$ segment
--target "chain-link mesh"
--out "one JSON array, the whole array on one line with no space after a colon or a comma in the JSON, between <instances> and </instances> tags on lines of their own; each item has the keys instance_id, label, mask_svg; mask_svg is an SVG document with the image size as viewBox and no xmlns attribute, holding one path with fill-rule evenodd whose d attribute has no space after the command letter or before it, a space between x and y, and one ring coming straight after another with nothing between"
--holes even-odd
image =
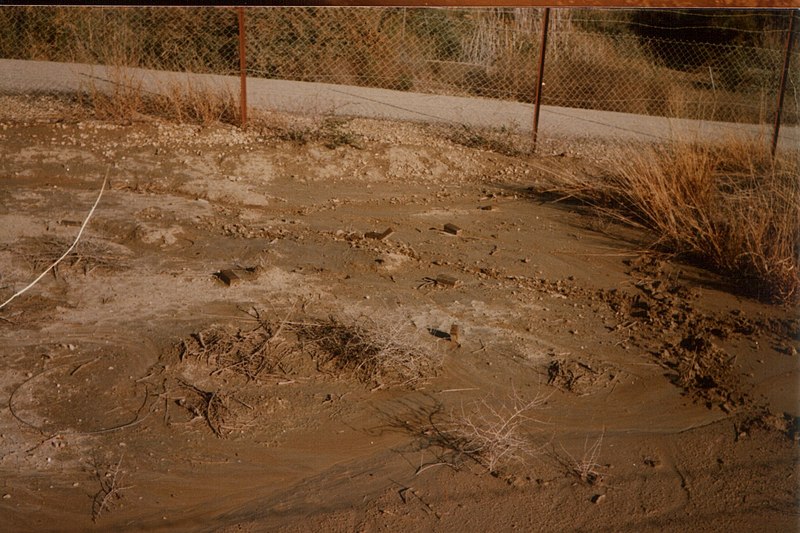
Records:
<instances>
[{"instance_id":1,"label":"chain-link mesh","mask_svg":"<svg viewBox=\"0 0 800 533\"><path fill-rule=\"evenodd\" d=\"M413 92L482 97L528 102L534 99L543 10L524 8L462 9L412 8L275 7L246 9L248 76L371 87ZM763 123L773 118L786 36L785 27L749 31L747 44L706 43L635 34L623 11L554 9L549 29L542 103L548 105L697 119ZM0 7L0 58L139 67L170 71L231 75L239 72L237 12L232 8ZM796 54L790 70L783 116L786 123L799 123L800 54ZM51 85L31 89L59 89L57 79Z\"/></svg>"},{"instance_id":2,"label":"chain-link mesh","mask_svg":"<svg viewBox=\"0 0 800 533\"><path fill-rule=\"evenodd\" d=\"M771 120L774 114L784 52L780 47L770 48L738 45L692 42L661 38L645 38L619 32L592 32L556 29L550 33L556 44L549 50L545 81L544 102L556 105L675 117L738 122L762 122ZM798 122L797 101L786 101L785 116L787 121ZM800 70L795 60L790 81L790 89L798 86ZM581 20L572 20L573 28Z\"/></svg>"},{"instance_id":3,"label":"chain-link mesh","mask_svg":"<svg viewBox=\"0 0 800 533\"><path fill-rule=\"evenodd\" d=\"M0 34L0 56L7 58L41 60L138 67L166 70L224 74L238 73L238 26L236 12L229 8L114 8L74 7L0 7L0 24L5 29Z\"/></svg>"}]
</instances>

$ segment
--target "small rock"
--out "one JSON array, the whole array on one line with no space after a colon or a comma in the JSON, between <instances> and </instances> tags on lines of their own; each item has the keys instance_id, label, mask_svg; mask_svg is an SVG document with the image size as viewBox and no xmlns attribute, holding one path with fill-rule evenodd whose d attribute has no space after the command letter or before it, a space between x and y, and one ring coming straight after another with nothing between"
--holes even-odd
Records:
<instances>
[{"instance_id":1,"label":"small rock","mask_svg":"<svg viewBox=\"0 0 800 533\"><path fill-rule=\"evenodd\" d=\"M450 330L450 339L453 343L458 344L459 344L460 327L458 324L452 324Z\"/></svg>"},{"instance_id":2,"label":"small rock","mask_svg":"<svg viewBox=\"0 0 800 533\"><path fill-rule=\"evenodd\" d=\"M384 240L393 234L394 232L393 228L391 227L382 232L369 232L365 234L366 239L367 238L379 240Z\"/></svg>"},{"instance_id":3,"label":"small rock","mask_svg":"<svg viewBox=\"0 0 800 533\"><path fill-rule=\"evenodd\" d=\"M7 493L3 495L3 499L10 499L11 497L11 495Z\"/></svg>"},{"instance_id":4,"label":"small rock","mask_svg":"<svg viewBox=\"0 0 800 533\"><path fill-rule=\"evenodd\" d=\"M520 476L511 476L507 481L509 485L518 488L522 488L527 485L527 481L524 477Z\"/></svg>"},{"instance_id":5,"label":"small rock","mask_svg":"<svg viewBox=\"0 0 800 533\"><path fill-rule=\"evenodd\" d=\"M216 274L216 277L229 286L239 282L240 280L239 276L235 272L231 270L222 270Z\"/></svg>"},{"instance_id":6,"label":"small rock","mask_svg":"<svg viewBox=\"0 0 800 533\"><path fill-rule=\"evenodd\" d=\"M448 223L444 225L444 231L447 233L454 235L460 235L460 234L462 230L457 226L453 224L449 223Z\"/></svg>"},{"instance_id":7,"label":"small rock","mask_svg":"<svg viewBox=\"0 0 800 533\"><path fill-rule=\"evenodd\" d=\"M438 276L435 280L437 284L449 287L455 287L461 284L460 280L452 276L443 274Z\"/></svg>"},{"instance_id":8,"label":"small rock","mask_svg":"<svg viewBox=\"0 0 800 533\"><path fill-rule=\"evenodd\" d=\"M591 500L592 503L599 504L603 502L606 498L606 494L597 494L592 497Z\"/></svg>"}]
</instances>

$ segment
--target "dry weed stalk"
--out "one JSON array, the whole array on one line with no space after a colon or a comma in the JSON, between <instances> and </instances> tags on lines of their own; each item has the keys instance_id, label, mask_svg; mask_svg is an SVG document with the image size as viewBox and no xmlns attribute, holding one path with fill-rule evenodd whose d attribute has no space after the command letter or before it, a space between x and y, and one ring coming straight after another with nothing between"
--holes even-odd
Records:
<instances>
[{"instance_id":1,"label":"dry weed stalk","mask_svg":"<svg viewBox=\"0 0 800 533\"><path fill-rule=\"evenodd\" d=\"M121 468L123 457L121 454L119 461L102 474L96 468L95 472L101 487L99 491L94 495L92 510L92 519L95 523L100 517L103 512L110 511L111 505L114 500L120 500L122 497L122 491L132 488L132 486L120 486L124 473Z\"/></svg>"},{"instance_id":2,"label":"dry weed stalk","mask_svg":"<svg viewBox=\"0 0 800 533\"><path fill-rule=\"evenodd\" d=\"M562 454L556 454L557 460L567 469L568 473L576 477L586 484L592 485L602 483L603 480L602 465L598 463L605 431L605 428L596 441L590 447L588 436L585 440L582 456L578 460L574 457L561 445Z\"/></svg>"},{"instance_id":3,"label":"dry weed stalk","mask_svg":"<svg viewBox=\"0 0 800 533\"><path fill-rule=\"evenodd\" d=\"M311 355L324 365L331 365L336 371L351 373L362 382L376 384L376 389L388 386L406 386L436 374L442 362L442 355L424 344L417 331L400 318L377 319L363 315L355 318L342 318L331 316L324 320L315 320L291 325L300 339L316 347Z\"/></svg>"},{"instance_id":4,"label":"dry weed stalk","mask_svg":"<svg viewBox=\"0 0 800 533\"><path fill-rule=\"evenodd\" d=\"M531 416L531 412L542 407L547 397L539 394L530 401L524 401L515 392L508 400L497 407L485 399L473 403L468 410L462 405L459 413L451 413L450 419L438 432L439 444L455 453L455 463L460 462L462 457L470 458L495 475L501 469L522 462L527 458L537 455L538 451L525 433L525 426L534 423L543 423Z\"/></svg>"}]
</instances>

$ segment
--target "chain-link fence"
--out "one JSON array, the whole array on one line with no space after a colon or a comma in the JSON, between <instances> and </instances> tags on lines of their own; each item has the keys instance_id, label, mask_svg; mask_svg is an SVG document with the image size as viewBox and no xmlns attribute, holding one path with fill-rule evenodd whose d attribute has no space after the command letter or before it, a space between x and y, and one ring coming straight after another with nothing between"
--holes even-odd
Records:
<instances>
[{"instance_id":1,"label":"chain-link fence","mask_svg":"<svg viewBox=\"0 0 800 533\"><path fill-rule=\"evenodd\" d=\"M383 88L406 92L440 94L532 102L536 91L543 9L522 8L462 9L414 8L277 7L245 9L247 74L251 77ZM712 38L699 40L694 27L677 29L642 20L635 10L554 10L550 20L541 102L546 105L694 119L768 124L775 116L778 87L783 63L789 11L708 14L699 29ZM0 58L147 68L156 70L230 75L239 74L239 27L235 8L4 7L0 9ZM800 54L795 54L789 72L783 119L786 124L800 123ZM730 27L730 17L748 15L758 27ZM49 88L45 82L36 90L60 90L57 78ZM712 37L724 33L725 43Z\"/></svg>"}]
</instances>

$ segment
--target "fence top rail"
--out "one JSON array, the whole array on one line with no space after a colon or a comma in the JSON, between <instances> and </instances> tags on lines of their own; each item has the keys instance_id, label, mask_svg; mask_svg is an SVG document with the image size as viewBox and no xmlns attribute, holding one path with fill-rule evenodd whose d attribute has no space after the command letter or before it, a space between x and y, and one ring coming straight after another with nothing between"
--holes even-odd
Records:
<instances>
[{"instance_id":1,"label":"fence top rail","mask_svg":"<svg viewBox=\"0 0 800 533\"><path fill-rule=\"evenodd\" d=\"M766 9L797 9L797 0L556 0L398 0L304 0L303 6L335 6L346 7L355 6L378 7L539 7L562 8L584 8L582 7L627 9L640 8L666 8L679 9L683 8Z\"/></svg>"}]
</instances>

